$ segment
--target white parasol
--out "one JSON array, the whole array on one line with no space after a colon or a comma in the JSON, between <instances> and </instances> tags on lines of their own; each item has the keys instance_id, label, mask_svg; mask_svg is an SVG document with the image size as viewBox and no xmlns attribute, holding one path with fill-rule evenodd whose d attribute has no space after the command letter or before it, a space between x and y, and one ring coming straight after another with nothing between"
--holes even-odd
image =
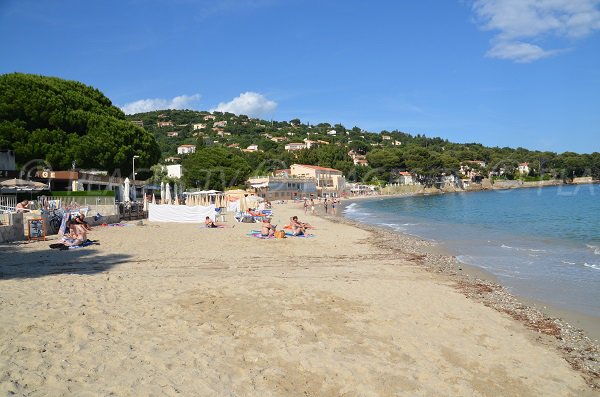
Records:
<instances>
[{"instance_id":1,"label":"white parasol","mask_svg":"<svg viewBox=\"0 0 600 397\"><path fill-rule=\"evenodd\" d=\"M172 199L170 185L168 182L166 185L165 183L165 203L167 204L171 204Z\"/></svg>"},{"instance_id":2,"label":"white parasol","mask_svg":"<svg viewBox=\"0 0 600 397\"><path fill-rule=\"evenodd\" d=\"M124 186L123 201L125 202L129 202L130 200L130 181L128 177L126 177L124 182Z\"/></svg>"},{"instance_id":3,"label":"white parasol","mask_svg":"<svg viewBox=\"0 0 600 397\"><path fill-rule=\"evenodd\" d=\"M164 182L161 181L161 192L160 199L161 197L160 204L165 204L165 189Z\"/></svg>"}]
</instances>

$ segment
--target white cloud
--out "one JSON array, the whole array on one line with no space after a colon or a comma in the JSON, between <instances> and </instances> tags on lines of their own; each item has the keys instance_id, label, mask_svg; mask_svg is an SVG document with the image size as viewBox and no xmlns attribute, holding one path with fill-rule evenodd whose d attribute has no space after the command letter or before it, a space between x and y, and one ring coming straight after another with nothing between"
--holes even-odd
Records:
<instances>
[{"instance_id":1,"label":"white cloud","mask_svg":"<svg viewBox=\"0 0 600 397\"><path fill-rule=\"evenodd\" d=\"M277 103L269 100L261 94L253 92L244 92L229 102L225 103L219 103L217 107L212 111L230 112L230 113L247 115L253 117L260 117L273 112L277 107Z\"/></svg>"},{"instance_id":2,"label":"white cloud","mask_svg":"<svg viewBox=\"0 0 600 397\"><path fill-rule=\"evenodd\" d=\"M183 109L190 108L191 105L200 99L200 94L195 94L190 96L186 95L177 96L171 99L156 98L152 99L144 99L129 103L120 108L127 114L131 114L147 112L156 110L173 109Z\"/></svg>"},{"instance_id":3,"label":"white cloud","mask_svg":"<svg viewBox=\"0 0 600 397\"><path fill-rule=\"evenodd\" d=\"M480 25L484 29L498 32L496 36L492 41L493 47L487 55L493 57L513 60L519 62L529 62L557 54L563 50L545 50L540 46L524 40L538 42L551 36L574 39L583 37L600 29L600 0L474 0L473 9Z\"/></svg>"},{"instance_id":4,"label":"white cloud","mask_svg":"<svg viewBox=\"0 0 600 397\"><path fill-rule=\"evenodd\" d=\"M499 42L490 49L486 54L489 57L502 59L513 60L519 63L526 63L554 55L563 51L559 50L546 50L536 45L520 42Z\"/></svg>"}]
</instances>

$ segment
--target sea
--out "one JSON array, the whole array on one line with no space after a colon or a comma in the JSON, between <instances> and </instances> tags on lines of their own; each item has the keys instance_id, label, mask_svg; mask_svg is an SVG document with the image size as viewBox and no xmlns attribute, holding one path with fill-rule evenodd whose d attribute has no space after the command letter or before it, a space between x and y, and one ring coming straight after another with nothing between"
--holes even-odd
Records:
<instances>
[{"instance_id":1,"label":"sea","mask_svg":"<svg viewBox=\"0 0 600 397\"><path fill-rule=\"evenodd\" d=\"M343 216L356 221L433 241L444 251L457 257L460 262L480 268L491 274L513 294L557 308L597 317L600 325L600 184L566 185L551 187L441 194L437 195L380 198L354 201L342 209Z\"/></svg>"}]
</instances>

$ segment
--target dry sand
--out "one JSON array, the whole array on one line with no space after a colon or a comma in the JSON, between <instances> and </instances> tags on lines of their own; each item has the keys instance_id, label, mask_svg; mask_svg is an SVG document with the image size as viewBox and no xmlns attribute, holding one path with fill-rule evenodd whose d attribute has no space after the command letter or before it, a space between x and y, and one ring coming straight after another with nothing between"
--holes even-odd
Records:
<instances>
[{"instance_id":1,"label":"dry sand","mask_svg":"<svg viewBox=\"0 0 600 397\"><path fill-rule=\"evenodd\" d=\"M317 226L314 238L256 239L245 234L260 225L228 222L229 228L208 230L197 225L150 223L144 226L97 227L90 236L101 244L70 251L49 251L47 242L0 246L0 395L154 396L173 395L231 396L589 396L598 395L556 350L537 341L539 336L507 315L464 296L447 277L434 273L374 243L372 232L310 216L305 219ZM275 223L283 224L298 207L275 206Z\"/></svg>"}]
</instances>

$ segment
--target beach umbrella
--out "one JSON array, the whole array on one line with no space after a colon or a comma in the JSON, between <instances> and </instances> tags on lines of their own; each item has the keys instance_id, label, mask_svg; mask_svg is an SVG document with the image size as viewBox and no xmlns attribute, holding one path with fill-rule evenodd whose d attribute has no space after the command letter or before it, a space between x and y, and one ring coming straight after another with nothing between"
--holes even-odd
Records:
<instances>
[{"instance_id":1,"label":"beach umbrella","mask_svg":"<svg viewBox=\"0 0 600 397\"><path fill-rule=\"evenodd\" d=\"M21 189L25 190L44 189L48 187L46 184L39 182L32 181L15 178L0 182L0 187L8 188L12 189L21 190Z\"/></svg>"},{"instance_id":2,"label":"beach umbrella","mask_svg":"<svg viewBox=\"0 0 600 397\"><path fill-rule=\"evenodd\" d=\"M174 184L174 205L179 205L178 192L178 188L177 184Z\"/></svg>"},{"instance_id":3,"label":"beach umbrella","mask_svg":"<svg viewBox=\"0 0 600 397\"><path fill-rule=\"evenodd\" d=\"M152 195L152 204L156 204L156 200L154 192Z\"/></svg>"},{"instance_id":4,"label":"beach umbrella","mask_svg":"<svg viewBox=\"0 0 600 397\"><path fill-rule=\"evenodd\" d=\"M147 197L144 193L143 197L144 195L143 202L143 211L146 212L147 210Z\"/></svg>"},{"instance_id":5,"label":"beach umbrella","mask_svg":"<svg viewBox=\"0 0 600 397\"><path fill-rule=\"evenodd\" d=\"M241 197L239 203L239 211L242 212L246 212L248 208L248 204L246 200L246 197Z\"/></svg>"},{"instance_id":6,"label":"beach umbrella","mask_svg":"<svg viewBox=\"0 0 600 397\"><path fill-rule=\"evenodd\" d=\"M123 201L125 202L129 202L130 200L130 181L128 177L126 177L124 182L124 186Z\"/></svg>"},{"instance_id":7,"label":"beach umbrella","mask_svg":"<svg viewBox=\"0 0 600 397\"><path fill-rule=\"evenodd\" d=\"M170 185L168 182L166 185L165 183L165 200L166 204L171 204L172 199Z\"/></svg>"},{"instance_id":8,"label":"beach umbrella","mask_svg":"<svg viewBox=\"0 0 600 397\"><path fill-rule=\"evenodd\" d=\"M161 181L161 198L160 203L163 204L165 203L165 189L164 182Z\"/></svg>"}]
</instances>

